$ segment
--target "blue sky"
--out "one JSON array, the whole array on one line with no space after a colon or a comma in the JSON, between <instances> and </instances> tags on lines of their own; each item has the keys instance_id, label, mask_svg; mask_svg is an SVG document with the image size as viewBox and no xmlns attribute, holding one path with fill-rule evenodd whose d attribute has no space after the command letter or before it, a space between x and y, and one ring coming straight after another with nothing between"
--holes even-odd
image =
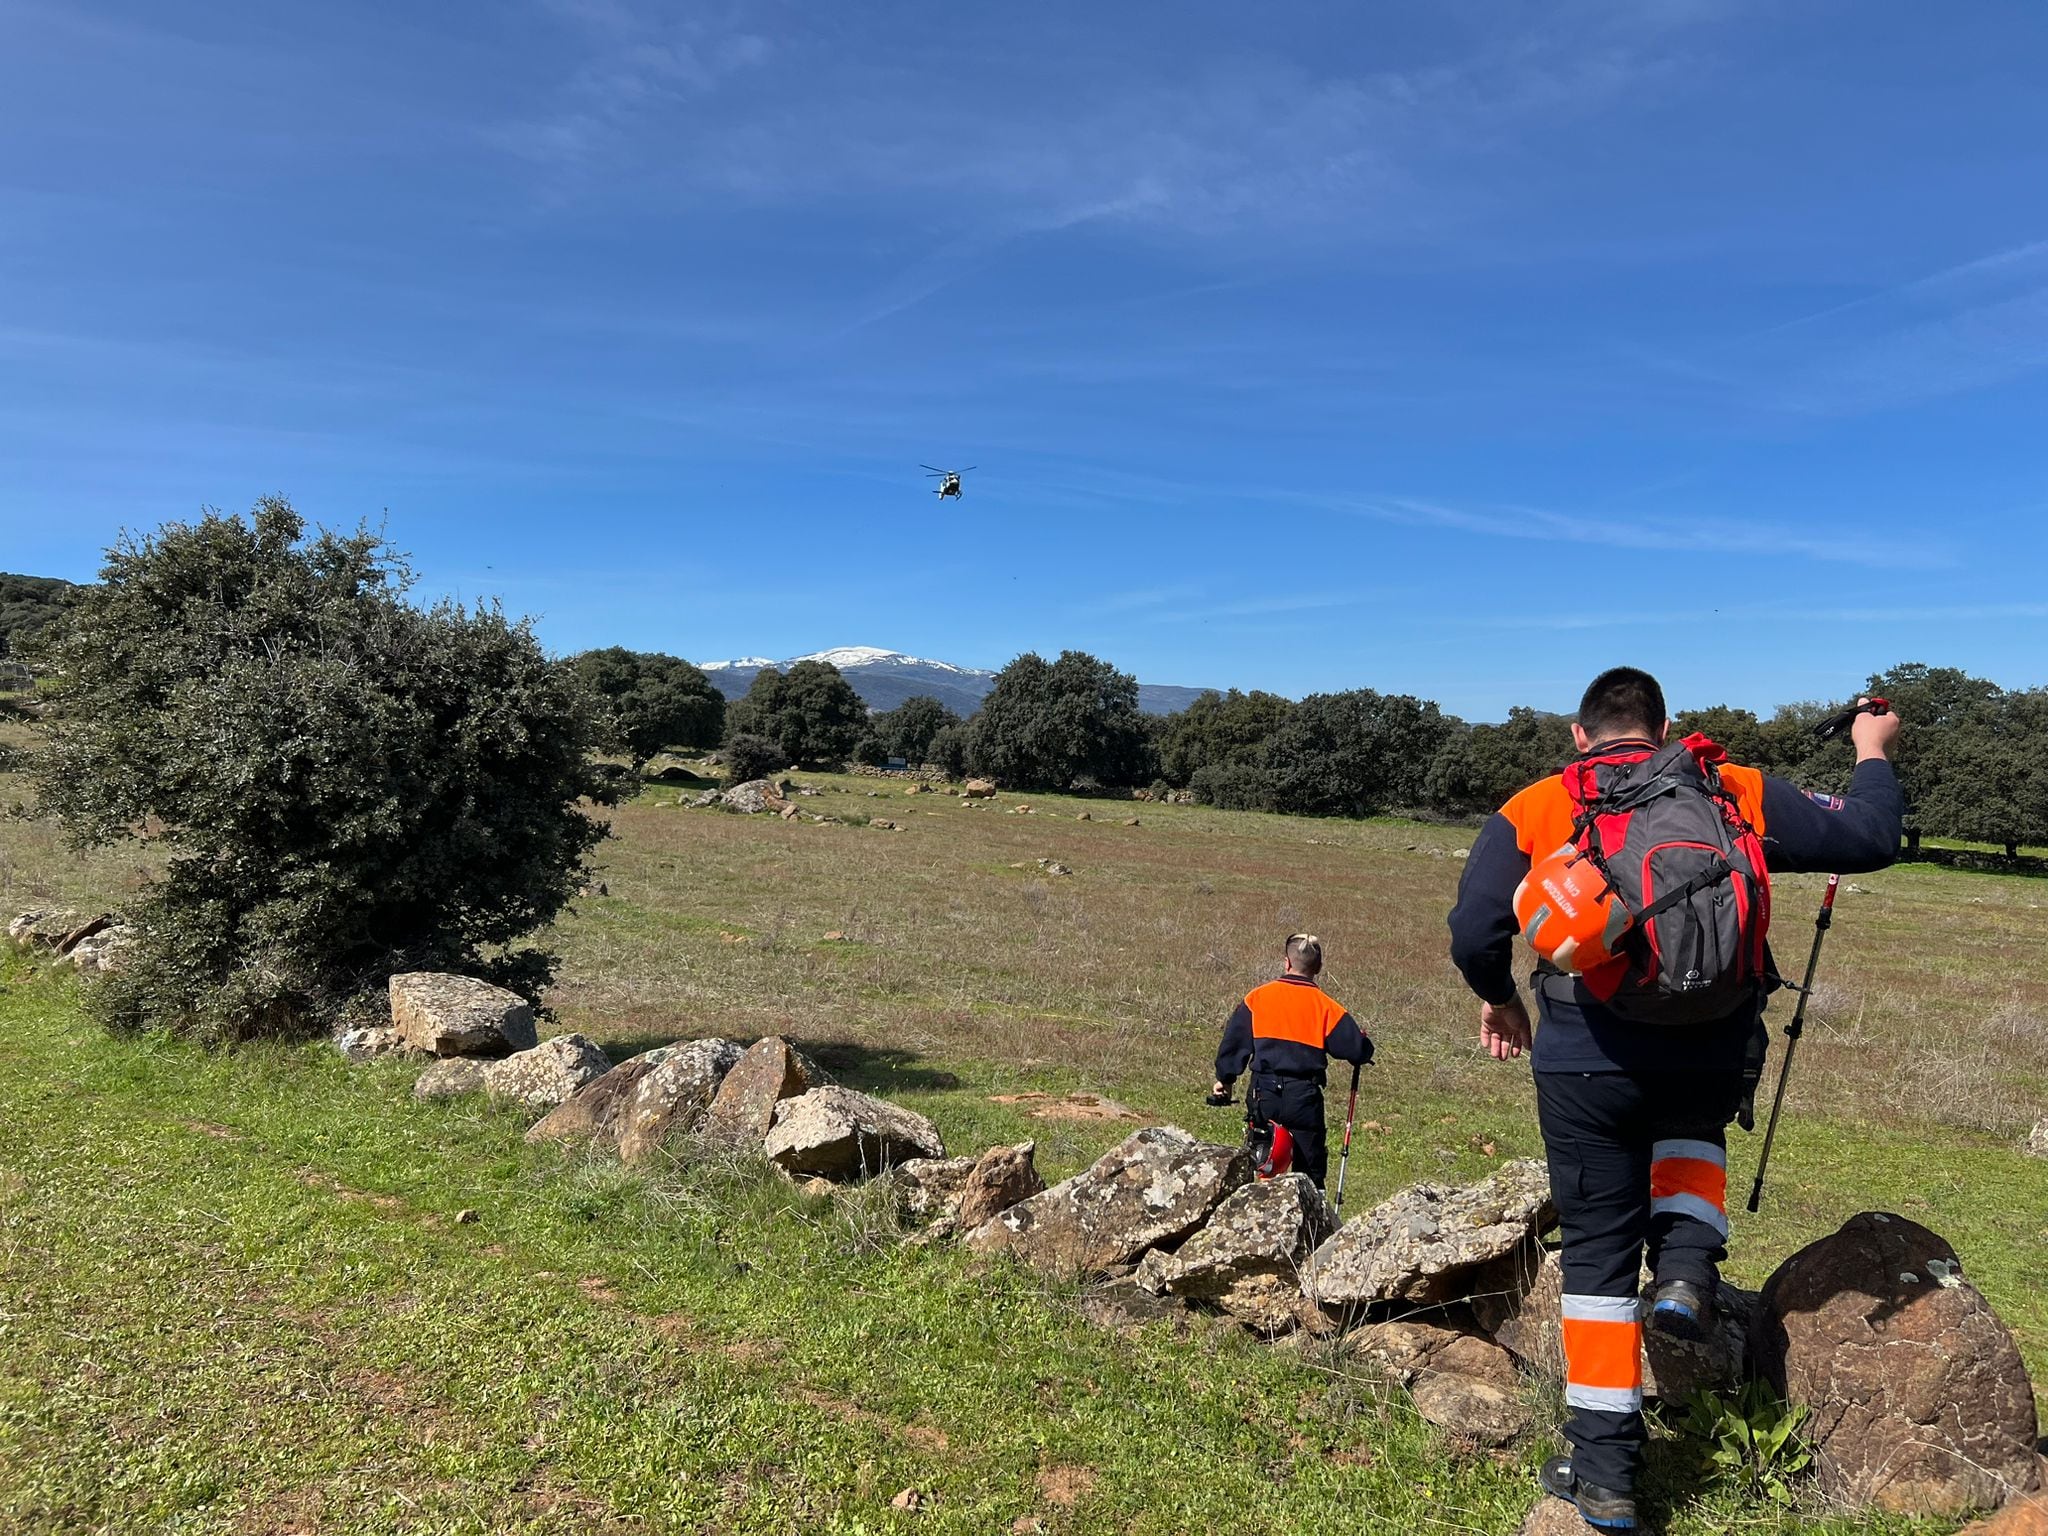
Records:
<instances>
[{"instance_id":1,"label":"blue sky","mask_svg":"<svg viewBox=\"0 0 2048 1536\"><path fill-rule=\"evenodd\" d=\"M1160 683L1417 691L1478 719L1520 702L1568 708L1589 671L1622 659L1659 669L1678 705L1828 696L1901 659L1963 664L2016 686L2048 679L2048 8L1637 0L1549 4L861 6L582 0L300 6L0 0L0 568L87 578L116 532L281 491L321 522L381 519L434 592L500 596L560 651L613 642L704 658L873 643L974 665L1080 645ZM918 463L977 464L964 504L935 504Z\"/></svg>"}]
</instances>

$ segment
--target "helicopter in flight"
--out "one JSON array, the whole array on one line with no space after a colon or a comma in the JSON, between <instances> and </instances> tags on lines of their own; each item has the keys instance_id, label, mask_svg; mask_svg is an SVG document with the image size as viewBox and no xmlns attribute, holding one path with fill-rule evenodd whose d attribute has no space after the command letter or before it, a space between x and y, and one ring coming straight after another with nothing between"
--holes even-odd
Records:
<instances>
[{"instance_id":1,"label":"helicopter in flight","mask_svg":"<svg viewBox=\"0 0 2048 1536\"><path fill-rule=\"evenodd\" d=\"M928 464L920 466L928 472L928 477L940 479L940 484L935 490L935 494L942 499L949 497L956 499L961 498L963 493L961 479L962 474L972 471L976 466L967 466L966 470L957 471L939 469Z\"/></svg>"}]
</instances>

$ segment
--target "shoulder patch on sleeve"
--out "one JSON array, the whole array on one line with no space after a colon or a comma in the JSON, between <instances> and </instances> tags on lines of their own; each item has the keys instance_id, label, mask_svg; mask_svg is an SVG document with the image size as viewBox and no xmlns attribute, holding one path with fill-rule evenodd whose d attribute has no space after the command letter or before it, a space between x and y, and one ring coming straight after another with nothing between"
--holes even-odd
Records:
<instances>
[{"instance_id":1,"label":"shoulder patch on sleeve","mask_svg":"<svg viewBox=\"0 0 2048 1536\"><path fill-rule=\"evenodd\" d=\"M1828 811L1841 811L1846 806L1844 796L1817 791L1809 790L1804 792L1807 798Z\"/></svg>"}]
</instances>

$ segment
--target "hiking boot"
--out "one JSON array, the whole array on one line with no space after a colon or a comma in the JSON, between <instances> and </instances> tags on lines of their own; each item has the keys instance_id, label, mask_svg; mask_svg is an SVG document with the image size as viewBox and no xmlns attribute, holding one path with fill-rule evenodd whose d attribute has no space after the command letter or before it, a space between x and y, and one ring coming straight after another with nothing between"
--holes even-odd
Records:
<instances>
[{"instance_id":1,"label":"hiking boot","mask_svg":"<svg viewBox=\"0 0 2048 1536\"><path fill-rule=\"evenodd\" d=\"M1694 1342L1704 1339L1710 1318L1711 1308L1706 1288L1684 1279L1659 1283L1652 1292L1647 1321L1651 1327L1672 1338Z\"/></svg>"},{"instance_id":2,"label":"hiking boot","mask_svg":"<svg viewBox=\"0 0 2048 1536\"><path fill-rule=\"evenodd\" d=\"M1585 1522L1596 1529L1611 1531L1635 1531L1638 1526L1635 1504L1631 1495L1581 1481L1575 1476L1569 1456L1557 1456L1546 1461L1539 1474L1539 1481L1547 1492L1574 1505Z\"/></svg>"}]
</instances>

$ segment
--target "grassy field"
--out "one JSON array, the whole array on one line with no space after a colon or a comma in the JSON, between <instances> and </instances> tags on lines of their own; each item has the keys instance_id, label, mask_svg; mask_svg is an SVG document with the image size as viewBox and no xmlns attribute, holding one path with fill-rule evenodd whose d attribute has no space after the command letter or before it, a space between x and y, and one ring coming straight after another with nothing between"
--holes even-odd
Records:
<instances>
[{"instance_id":1,"label":"grassy field","mask_svg":"<svg viewBox=\"0 0 2048 1536\"><path fill-rule=\"evenodd\" d=\"M209 1057L166 1042L106 1040L82 1020L73 988L14 965L0 986L0 1433L0 1530L32 1532L905 1531L1512 1531L1528 1506L1541 1444L1499 1456L1461 1454L1340 1355L1274 1352L1208 1326L1119 1338L1083 1323L1070 1293L949 1253L897 1252L883 1213L808 1201L758 1172L687 1160L642 1174L522 1145L518 1118L474 1104L415 1106L403 1067L347 1068L318 1046ZM690 812L664 787L619 810L598 896L562 921L558 1019L621 1054L682 1035L790 1033L842 1078L930 1113L956 1151L1035 1135L1048 1174L1070 1172L1130 1129L1128 1123L1038 1120L995 1096L1086 1088L1221 1139L1239 1122L1201 1105L1220 1019L1294 927L1325 936L1330 985L1379 1039L1351 1173L1354 1209L1419 1177L1469 1177L1537 1145L1526 1072L1477 1055L1472 1006L1442 954L1463 831L1392 822L1336 823L1038 796L1028 816L822 776L807 807L900 821L903 831ZM1948 1235L2048 1382L2048 1168L2014 1149L2048 1098L2048 884L1920 867L1860 878L1842 901L1763 1216L1737 1216L1733 1276L1754 1284L1781 1256L1863 1208L1900 1210ZM147 872L133 852L73 859L41 822L0 822L0 905L118 902ZM1811 1508L1785 1515L1695 1487L1666 1445L1655 1495L1672 1532L1879 1529ZM1780 882L1782 943L1800 950L1819 881ZM1730 1182L1746 1191L1756 1140L1737 1136Z\"/></svg>"}]
</instances>

